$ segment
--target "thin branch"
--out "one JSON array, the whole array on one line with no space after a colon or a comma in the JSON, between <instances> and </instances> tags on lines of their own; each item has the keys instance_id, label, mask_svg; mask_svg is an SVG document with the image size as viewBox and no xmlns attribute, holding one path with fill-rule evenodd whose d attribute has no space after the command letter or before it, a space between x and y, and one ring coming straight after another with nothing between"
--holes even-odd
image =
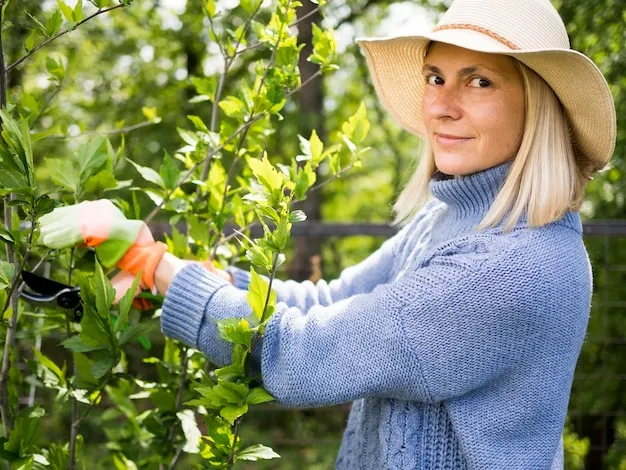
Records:
<instances>
[{"instance_id":1,"label":"thin branch","mask_svg":"<svg viewBox=\"0 0 626 470\"><path fill-rule=\"evenodd\" d=\"M5 437L8 437L9 432L12 428L13 424L10 412L8 398L8 384L10 365L10 349L14 346L15 334L17 326L18 312L19 291L16 288L30 251L32 244L35 228L35 214L31 215L31 226L28 240L29 244L19 267L15 272L12 280L7 302L3 309L3 314L9 306L12 308L12 314L7 329L1 368L0 373L0 413L2 420L3 432ZM9 197L6 197L4 209L5 226L10 227L12 219L12 209L8 207ZM16 264L16 254L12 245L7 244L7 259L9 263ZM0 11L3 6L0 2Z\"/></svg>"},{"instance_id":2,"label":"thin branch","mask_svg":"<svg viewBox=\"0 0 626 470\"><path fill-rule=\"evenodd\" d=\"M309 17L314 15L320 11L322 11L321 10L320 6L317 6L306 14L300 17L295 21L289 25L290 28L296 26L301 22Z\"/></svg>"},{"instance_id":3,"label":"thin branch","mask_svg":"<svg viewBox=\"0 0 626 470\"><path fill-rule=\"evenodd\" d=\"M303 16L298 18L297 20L289 24L289 28L297 26L300 22L316 13L322 9L318 6ZM239 55L249 51L265 45L265 43L261 42L257 42L238 51L236 46L235 51L236 49L235 55Z\"/></svg>"},{"instance_id":4,"label":"thin branch","mask_svg":"<svg viewBox=\"0 0 626 470\"><path fill-rule=\"evenodd\" d=\"M247 32L254 18L259 12L263 2L259 2L256 8L247 20L241 33L238 37L234 48L234 52L232 56L228 55L220 42L218 40L218 44L224 60L224 69L222 74L220 77L216 94L213 100L210 128L210 132L215 132L217 125L217 118L219 110L219 105L228 73L237 56L237 51ZM207 159L204 164L201 175L201 181L205 181L208 176L212 160L213 159ZM212 29L215 30L212 20L209 16L209 19ZM200 188L197 189L197 198L200 194Z\"/></svg>"},{"instance_id":5,"label":"thin branch","mask_svg":"<svg viewBox=\"0 0 626 470\"><path fill-rule=\"evenodd\" d=\"M4 20L2 13L3 7L4 9L5 0L0 0L0 108L3 109L7 106L7 71L5 61L4 46L2 40L3 32L1 27ZM2 124L0 121L0 131L2 128Z\"/></svg>"},{"instance_id":6,"label":"thin branch","mask_svg":"<svg viewBox=\"0 0 626 470\"><path fill-rule=\"evenodd\" d=\"M140 123L129 126L123 128L110 130L106 131L88 131L80 133L74 135L56 134L50 135L45 137L44 139L68 139L86 136L109 136L123 134L127 133L143 128L148 127L157 123L153 121L145 121Z\"/></svg>"},{"instance_id":7,"label":"thin branch","mask_svg":"<svg viewBox=\"0 0 626 470\"><path fill-rule=\"evenodd\" d=\"M183 397L187 376L188 354L188 348L184 346L181 346L181 357L180 364L182 369L179 379L179 384L175 406L175 414L179 411L182 405ZM175 422L170 429L168 437L166 455L174 444L175 439L178 428L178 422ZM171 461L167 468L170 469L174 468L176 461L178 458L178 452ZM160 463L160 470L165 470L165 463Z\"/></svg>"},{"instance_id":8,"label":"thin branch","mask_svg":"<svg viewBox=\"0 0 626 470\"><path fill-rule=\"evenodd\" d=\"M160 211L169 200L173 194L180 186L180 185L190 177L196 169L200 167L206 160L211 158L223 149L243 131L248 128L263 116L263 114L259 114L254 119L247 122L241 126L221 145L212 151L204 158L192 166L181 178L176 188L170 190L160 203L144 220L145 223L149 223Z\"/></svg>"},{"instance_id":9,"label":"thin branch","mask_svg":"<svg viewBox=\"0 0 626 470\"><path fill-rule=\"evenodd\" d=\"M79 22L72 28L65 29L59 32L54 36L45 40L36 46L23 56L11 64L6 69L6 73L10 72L14 68L20 64L40 49L55 40L77 28L88 21L100 15L119 8L123 8L128 5L121 3L120 4L110 7L104 9L100 9L91 15Z\"/></svg>"},{"instance_id":10,"label":"thin branch","mask_svg":"<svg viewBox=\"0 0 626 470\"><path fill-rule=\"evenodd\" d=\"M30 126L31 129L35 127L35 126L49 108L51 103L56 97L62 89L62 85L60 83L50 95L47 99L44 105L41 109L39 113L32 122Z\"/></svg>"}]
</instances>

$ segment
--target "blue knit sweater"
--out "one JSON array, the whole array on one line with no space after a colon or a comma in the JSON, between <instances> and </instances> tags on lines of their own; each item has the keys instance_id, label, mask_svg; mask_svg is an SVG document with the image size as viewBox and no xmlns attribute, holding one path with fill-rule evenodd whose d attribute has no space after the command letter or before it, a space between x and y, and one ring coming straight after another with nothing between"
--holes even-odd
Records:
<instances>
[{"instance_id":1,"label":"blue knit sweater","mask_svg":"<svg viewBox=\"0 0 626 470\"><path fill-rule=\"evenodd\" d=\"M276 281L274 285L279 302L255 355L256 367L260 369L265 387L283 406L314 407L354 401L336 464L337 469L559 470L563 468L562 433L575 366L585 334L592 293L591 267L582 239L582 227L578 212L569 212L560 220L540 228L529 228L524 217L513 231L504 235L499 228L473 232L498 192L510 166L510 161L462 178L433 177L428 187L434 197L405 227L362 262L343 271L339 278L327 283ZM189 265L176 275L167 292L162 313L162 332L200 350L219 366L230 360L230 345L219 339L215 324L217 319L250 315L245 290L250 279L246 271L234 269L235 287L197 265Z\"/></svg>"}]
</instances>

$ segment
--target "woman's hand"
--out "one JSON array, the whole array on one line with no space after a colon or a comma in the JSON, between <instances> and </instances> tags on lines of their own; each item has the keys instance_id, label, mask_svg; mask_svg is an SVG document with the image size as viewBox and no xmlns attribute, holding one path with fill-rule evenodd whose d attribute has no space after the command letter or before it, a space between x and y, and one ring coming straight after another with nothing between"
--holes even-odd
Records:
<instances>
[{"instance_id":1,"label":"woman's hand","mask_svg":"<svg viewBox=\"0 0 626 470\"><path fill-rule=\"evenodd\" d=\"M111 201L103 199L95 201L87 201L74 205L58 208L40 218L40 237L41 243L51 248L63 248L82 243L95 248L96 254L101 263L108 268L116 266L126 272L135 275L141 272L141 284L156 293L154 282L154 271L167 249L167 245L155 241L148 227L143 221L127 219L123 214Z\"/></svg>"}]
</instances>

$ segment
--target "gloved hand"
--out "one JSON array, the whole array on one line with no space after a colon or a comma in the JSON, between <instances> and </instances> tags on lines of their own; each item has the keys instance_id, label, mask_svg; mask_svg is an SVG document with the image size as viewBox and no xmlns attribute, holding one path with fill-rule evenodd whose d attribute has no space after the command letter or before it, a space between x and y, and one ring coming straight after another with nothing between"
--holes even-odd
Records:
<instances>
[{"instance_id":1,"label":"gloved hand","mask_svg":"<svg viewBox=\"0 0 626 470\"><path fill-rule=\"evenodd\" d=\"M156 294L153 278L156 267L167 249L167 245L161 242L156 242L144 221L127 219L123 214L110 200L104 200L86 201L75 205L58 208L40 218L40 239L42 244L55 249L69 247L81 242L95 248L96 254L102 265L108 268L116 266L128 273L137 274L141 272L141 284Z\"/></svg>"}]
</instances>

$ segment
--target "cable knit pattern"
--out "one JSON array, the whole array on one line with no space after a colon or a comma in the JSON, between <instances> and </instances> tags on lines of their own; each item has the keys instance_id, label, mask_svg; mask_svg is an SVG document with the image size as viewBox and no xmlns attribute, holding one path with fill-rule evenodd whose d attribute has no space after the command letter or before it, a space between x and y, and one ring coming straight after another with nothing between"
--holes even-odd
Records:
<instances>
[{"instance_id":1,"label":"cable knit pattern","mask_svg":"<svg viewBox=\"0 0 626 470\"><path fill-rule=\"evenodd\" d=\"M353 401L353 405L336 462L336 469L469 470L563 470L561 437L574 370L586 330L592 293L591 267L582 239L582 226L578 212L568 212L561 220L539 228L530 228L523 217L512 232L504 234L499 226L479 233L475 229L491 205L510 167L510 161L459 179L437 173L428 186L434 197L403 229L362 262L343 271L339 278L328 283L276 281L278 304L251 362L271 394L285 407L315 407ZM219 339L215 325L217 319L250 315L245 292L250 275L233 267L234 287L197 265L187 266L174 278L166 295L161 320L164 333L202 351L219 366L230 360L231 345Z\"/></svg>"}]
</instances>

